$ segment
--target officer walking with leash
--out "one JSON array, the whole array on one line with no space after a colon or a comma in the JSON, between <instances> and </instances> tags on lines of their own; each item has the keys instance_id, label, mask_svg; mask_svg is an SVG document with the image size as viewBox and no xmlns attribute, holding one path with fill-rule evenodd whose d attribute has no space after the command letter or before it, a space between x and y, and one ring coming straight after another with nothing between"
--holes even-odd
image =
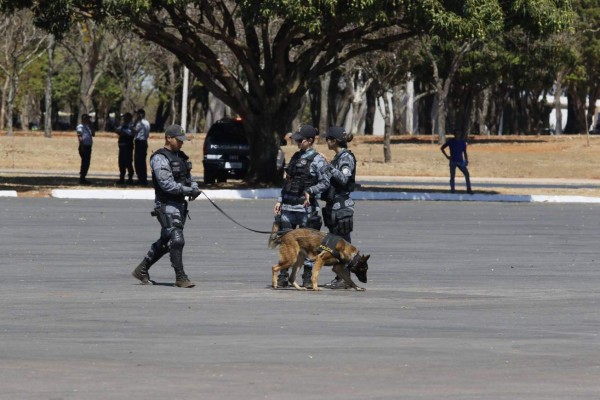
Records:
<instances>
[{"instance_id":1,"label":"officer walking with leash","mask_svg":"<svg viewBox=\"0 0 600 400\"><path fill-rule=\"evenodd\" d=\"M196 285L189 279L184 270L182 255L185 242L183 234L183 230L188 214L186 196L191 201L198 197L201 193L196 182L192 181L191 171L192 165L187 156L181 149L183 142L188 140L182 127L178 125L170 125L165 132L165 146L152 155L150 161L152 172L152 180L155 191L155 208L151 215L156 216L161 226L160 238L153 244L145 257L131 274L143 284L151 284L148 269L169 251L171 264L175 272L175 286L185 288L191 288Z\"/></svg>"}]
</instances>

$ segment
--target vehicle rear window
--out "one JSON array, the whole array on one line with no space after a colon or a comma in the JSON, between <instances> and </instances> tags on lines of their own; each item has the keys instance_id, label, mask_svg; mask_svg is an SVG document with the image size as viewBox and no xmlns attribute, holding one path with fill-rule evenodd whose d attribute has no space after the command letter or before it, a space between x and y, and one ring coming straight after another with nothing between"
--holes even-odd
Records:
<instances>
[{"instance_id":1,"label":"vehicle rear window","mask_svg":"<svg viewBox=\"0 0 600 400\"><path fill-rule=\"evenodd\" d=\"M217 144L234 143L243 144L247 143L247 140L241 127L241 126L235 124L229 123L222 123L224 124L213 125L207 135L211 142Z\"/></svg>"}]
</instances>

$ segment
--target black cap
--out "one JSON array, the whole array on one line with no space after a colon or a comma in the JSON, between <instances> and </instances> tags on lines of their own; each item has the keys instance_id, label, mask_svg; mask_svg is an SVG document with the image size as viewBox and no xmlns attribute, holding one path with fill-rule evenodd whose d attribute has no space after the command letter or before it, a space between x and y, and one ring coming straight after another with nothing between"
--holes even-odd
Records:
<instances>
[{"instance_id":1,"label":"black cap","mask_svg":"<svg viewBox=\"0 0 600 400\"><path fill-rule=\"evenodd\" d=\"M182 141L186 141L190 140L186 137L184 129L179 125L173 124L175 125L171 125L167 128L165 132L165 136L170 136Z\"/></svg>"},{"instance_id":2,"label":"black cap","mask_svg":"<svg viewBox=\"0 0 600 400\"><path fill-rule=\"evenodd\" d=\"M326 138L333 138L339 141L345 141L344 137L346 133L345 129L343 127L335 126L334 126L329 128L326 134Z\"/></svg>"},{"instance_id":3,"label":"black cap","mask_svg":"<svg viewBox=\"0 0 600 400\"><path fill-rule=\"evenodd\" d=\"M313 126L309 125L302 125L299 130L292 135L292 140L297 141L304 139L313 138L317 135L317 131Z\"/></svg>"}]
</instances>

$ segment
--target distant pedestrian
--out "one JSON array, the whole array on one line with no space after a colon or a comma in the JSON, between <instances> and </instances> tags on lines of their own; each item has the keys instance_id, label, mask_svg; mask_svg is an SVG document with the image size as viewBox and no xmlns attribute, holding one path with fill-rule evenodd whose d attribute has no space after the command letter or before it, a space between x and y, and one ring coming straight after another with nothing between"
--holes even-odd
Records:
<instances>
[{"instance_id":1,"label":"distant pedestrian","mask_svg":"<svg viewBox=\"0 0 600 400\"><path fill-rule=\"evenodd\" d=\"M134 137L132 122L132 114L128 112L123 115L121 125L116 129L116 133L119 135L118 142L119 153L118 154L119 178L116 184L125 184L125 175L127 172L128 178L127 183L132 185L134 172L133 163Z\"/></svg>"},{"instance_id":2,"label":"distant pedestrian","mask_svg":"<svg viewBox=\"0 0 600 400\"><path fill-rule=\"evenodd\" d=\"M150 132L150 123L145 117L145 109L140 109L136 111L136 117L133 130L135 136L134 159L134 164L135 170L138 180L138 184L145 186L148 184L147 177L147 166L146 162L149 136Z\"/></svg>"},{"instance_id":3,"label":"distant pedestrian","mask_svg":"<svg viewBox=\"0 0 600 400\"><path fill-rule=\"evenodd\" d=\"M454 138L450 138L440 148L445 157L449 160L450 176L450 185L451 193L455 193L455 180L456 168L460 169L464 176L466 181L467 193L473 194L470 179L470 175L467 167L468 165L468 160L466 136L464 133L457 133ZM450 155L446 154L445 148L450 148Z\"/></svg>"},{"instance_id":4,"label":"distant pedestrian","mask_svg":"<svg viewBox=\"0 0 600 400\"><path fill-rule=\"evenodd\" d=\"M94 133L91 122L91 118L89 114L83 114L81 118L81 123L76 128L79 145L78 151L81 158L80 175L79 183L83 185L90 185L91 183L86 177L90 166Z\"/></svg>"}]
</instances>

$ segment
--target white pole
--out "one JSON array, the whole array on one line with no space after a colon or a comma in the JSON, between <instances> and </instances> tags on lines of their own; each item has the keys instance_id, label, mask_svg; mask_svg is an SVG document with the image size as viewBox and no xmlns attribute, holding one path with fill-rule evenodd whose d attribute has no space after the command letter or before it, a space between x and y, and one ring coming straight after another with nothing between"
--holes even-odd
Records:
<instances>
[{"instance_id":1,"label":"white pole","mask_svg":"<svg viewBox=\"0 0 600 400\"><path fill-rule=\"evenodd\" d=\"M187 67L184 67L183 89L182 94L182 102L181 121L181 125L187 133L187 111L188 95L189 75L189 71Z\"/></svg>"}]
</instances>

